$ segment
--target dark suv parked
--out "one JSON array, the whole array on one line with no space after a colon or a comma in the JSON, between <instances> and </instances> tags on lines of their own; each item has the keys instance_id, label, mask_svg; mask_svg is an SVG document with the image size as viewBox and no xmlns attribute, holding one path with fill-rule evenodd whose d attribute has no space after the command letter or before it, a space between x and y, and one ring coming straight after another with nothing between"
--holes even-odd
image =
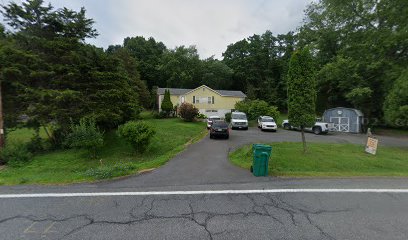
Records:
<instances>
[{"instance_id":1,"label":"dark suv parked","mask_svg":"<svg viewBox=\"0 0 408 240\"><path fill-rule=\"evenodd\" d=\"M227 139L229 138L229 127L227 123L223 121L214 121L210 128L210 138L221 137L223 137Z\"/></svg>"}]
</instances>

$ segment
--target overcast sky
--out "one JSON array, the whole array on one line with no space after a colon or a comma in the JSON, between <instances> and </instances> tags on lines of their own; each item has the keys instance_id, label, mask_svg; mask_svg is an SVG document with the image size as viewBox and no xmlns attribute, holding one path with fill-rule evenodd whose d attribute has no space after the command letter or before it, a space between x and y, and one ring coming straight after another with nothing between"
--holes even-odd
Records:
<instances>
[{"instance_id":1,"label":"overcast sky","mask_svg":"<svg viewBox=\"0 0 408 240\"><path fill-rule=\"evenodd\" d=\"M313 0L50 0L44 2L51 2L53 6L59 8L63 6L78 11L83 5L86 9L88 17L93 18L96 22L95 27L100 35L95 39L87 41L99 47L106 47L113 44L122 44L125 37L132 36L138 36L153 37L170 48L181 45L196 45L201 58L205 58L215 55L218 59L230 44L255 34L260 34L269 29L274 34L286 33L291 30L295 30L301 23L304 16L303 9ZM6 4L9 0L0 0L1 4ZM22 0L15 0L16 3Z\"/></svg>"}]
</instances>

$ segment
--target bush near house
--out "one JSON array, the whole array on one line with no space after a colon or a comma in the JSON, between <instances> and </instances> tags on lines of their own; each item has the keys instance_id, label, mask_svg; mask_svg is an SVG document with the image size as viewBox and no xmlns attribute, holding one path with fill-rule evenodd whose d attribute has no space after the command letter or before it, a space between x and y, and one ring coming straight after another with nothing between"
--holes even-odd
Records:
<instances>
[{"instance_id":1,"label":"bush near house","mask_svg":"<svg viewBox=\"0 0 408 240\"><path fill-rule=\"evenodd\" d=\"M260 100L256 99L258 100L249 100L243 101L236 103L235 108L237 110L241 112L245 112L246 113L249 120L254 120L258 118L260 116L270 116L274 118L275 120L279 119L280 114L277 107L273 106L270 106L266 101Z\"/></svg>"},{"instance_id":2,"label":"bush near house","mask_svg":"<svg viewBox=\"0 0 408 240\"><path fill-rule=\"evenodd\" d=\"M118 131L119 135L123 138L129 143L130 143L136 152L141 153L145 152L149 144L151 139L155 134L156 132L154 128L148 123L144 121L131 121L129 122L128 122L123 125L119 126Z\"/></svg>"},{"instance_id":3,"label":"bush near house","mask_svg":"<svg viewBox=\"0 0 408 240\"><path fill-rule=\"evenodd\" d=\"M190 122L194 120L199 114L199 110L193 105L189 103L182 103L179 109L179 114L181 118L185 121Z\"/></svg>"}]
</instances>

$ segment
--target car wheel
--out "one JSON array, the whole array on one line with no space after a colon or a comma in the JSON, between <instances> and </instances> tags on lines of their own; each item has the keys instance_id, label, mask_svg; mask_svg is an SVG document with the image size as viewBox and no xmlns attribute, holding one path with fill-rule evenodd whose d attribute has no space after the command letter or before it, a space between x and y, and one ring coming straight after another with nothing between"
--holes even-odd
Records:
<instances>
[{"instance_id":1,"label":"car wheel","mask_svg":"<svg viewBox=\"0 0 408 240\"><path fill-rule=\"evenodd\" d=\"M210 135L210 139L213 139L213 135L211 133Z\"/></svg>"},{"instance_id":2,"label":"car wheel","mask_svg":"<svg viewBox=\"0 0 408 240\"><path fill-rule=\"evenodd\" d=\"M229 135L228 135L224 138L229 139Z\"/></svg>"},{"instance_id":3,"label":"car wheel","mask_svg":"<svg viewBox=\"0 0 408 240\"><path fill-rule=\"evenodd\" d=\"M248 130L248 127L247 127L245 128L244 129L244 130Z\"/></svg>"},{"instance_id":4,"label":"car wheel","mask_svg":"<svg viewBox=\"0 0 408 240\"><path fill-rule=\"evenodd\" d=\"M317 135L321 134L322 130L321 131L321 127L314 127L313 129L313 133Z\"/></svg>"}]
</instances>

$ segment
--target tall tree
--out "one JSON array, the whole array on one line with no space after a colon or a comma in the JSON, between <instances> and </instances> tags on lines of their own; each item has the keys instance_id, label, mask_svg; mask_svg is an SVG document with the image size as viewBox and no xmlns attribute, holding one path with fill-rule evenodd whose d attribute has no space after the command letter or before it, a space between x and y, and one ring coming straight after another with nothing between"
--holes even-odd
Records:
<instances>
[{"instance_id":1,"label":"tall tree","mask_svg":"<svg viewBox=\"0 0 408 240\"><path fill-rule=\"evenodd\" d=\"M270 104L278 106L282 110L286 109L286 76L289 59L294 47L295 41L294 34L290 32L287 34L275 36L268 30L263 35L254 35L242 40L228 46L226 51L223 54L223 62L233 70L232 83L232 88L243 91L250 95L255 99L259 98L265 100Z\"/></svg>"},{"instance_id":2,"label":"tall tree","mask_svg":"<svg viewBox=\"0 0 408 240\"><path fill-rule=\"evenodd\" d=\"M173 109L173 105L170 98L170 92L167 88L165 91L164 97L162 101L161 106L162 112L163 110L166 114L168 116Z\"/></svg>"},{"instance_id":3,"label":"tall tree","mask_svg":"<svg viewBox=\"0 0 408 240\"><path fill-rule=\"evenodd\" d=\"M131 55L128 49L118 45L116 46L110 46L106 52L110 55L117 58L121 62L121 66L127 74L127 77L132 81L134 90L138 93L139 98L138 99L140 104L146 109L152 108L151 102L150 95L146 82L140 79L140 74L138 70L139 66L136 59Z\"/></svg>"},{"instance_id":4,"label":"tall tree","mask_svg":"<svg viewBox=\"0 0 408 240\"><path fill-rule=\"evenodd\" d=\"M374 116L379 117L383 116L383 105L385 97L395 81L408 63L408 43L402 39L408 39L408 2L404 0L391 0L387 1L369 0L341 1L335 0L322 0L308 5L304 25L300 28L299 39L299 46L310 46L321 69L318 75L319 87L319 104L318 108L322 110L328 107L341 106L353 106L352 99L346 96L355 89L371 88L370 104L365 104L362 110L366 110L367 117Z\"/></svg>"},{"instance_id":5,"label":"tall tree","mask_svg":"<svg viewBox=\"0 0 408 240\"><path fill-rule=\"evenodd\" d=\"M218 60L212 57L202 61L202 79L201 83L210 87L214 89L220 89L218 90L226 89L226 90L230 89L232 84L232 80L233 70L224 63L223 62Z\"/></svg>"},{"instance_id":6,"label":"tall tree","mask_svg":"<svg viewBox=\"0 0 408 240\"><path fill-rule=\"evenodd\" d=\"M165 79L161 77L158 67L160 60L167 49L165 45L161 42L156 41L153 37L146 39L140 35L136 37L128 37L124 39L123 47L128 50L131 56L137 60L138 65L138 69L140 73L141 77L140 78L147 83L148 88L150 89L154 86L164 87L166 83Z\"/></svg>"},{"instance_id":7,"label":"tall tree","mask_svg":"<svg viewBox=\"0 0 408 240\"><path fill-rule=\"evenodd\" d=\"M201 76L201 63L196 47L194 46L187 47L183 46L179 46L172 50L166 51L163 55L158 66L158 70L160 71L161 82L166 84L165 87L186 88L193 88L198 87Z\"/></svg>"},{"instance_id":8,"label":"tall tree","mask_svg":"<svg viewBox=\"0 0 408 240\"><path fill-rule=\"evenodd\" d=\"M386 122L391 126L396 127L408 129L408 70L405 70L401 75L395 82L393 87L386 98L384 106L385 118Z\"/></svg>"},{"instance_id":9,"label":"tall tree","mask_svg":"<svg viewBox=\"0 0 408 240\"><path fill-rule=\"evenodd\" d=\"M295 51L291 58L289 63L288 80L288 118L291 125L300 127L304 154L307 150L306 141L304 133L304 128L313 126L316 119L315 111L316 93L316 83L314 71L314 66L312 58L308 48L303 48L303 49Z\"/></svg>"},{"instance_id":10,"label":"tall tree","mask_svg":"<svg viewBox=\"0 0 408 240\"><path fill-rule=\"evenodd\" d=\"M30 124L37 128L51 123L55 125L57 130L50 137L56 143L62 135L58 134L69 130L70 119L77 121L82 117L91 116L95 118L102 127L111 128L125 121L135 117L139 109L137 92L132 89L131 79L128 78L119 61L105 54L103 50L83 43L84 38L98 35L92 26L94 20L86 18L84 8L77 12L65 8L54 10L51 5L44 6L43 1L37 0L28 0L19 5L13 2L3 7L3 14L7 22L14 30L10 38L10 43L0 50L2 84L6 88L4 92L6 120L7 127L17 123L17 116L28 115Z\"/></svg>"}]
</instances>

